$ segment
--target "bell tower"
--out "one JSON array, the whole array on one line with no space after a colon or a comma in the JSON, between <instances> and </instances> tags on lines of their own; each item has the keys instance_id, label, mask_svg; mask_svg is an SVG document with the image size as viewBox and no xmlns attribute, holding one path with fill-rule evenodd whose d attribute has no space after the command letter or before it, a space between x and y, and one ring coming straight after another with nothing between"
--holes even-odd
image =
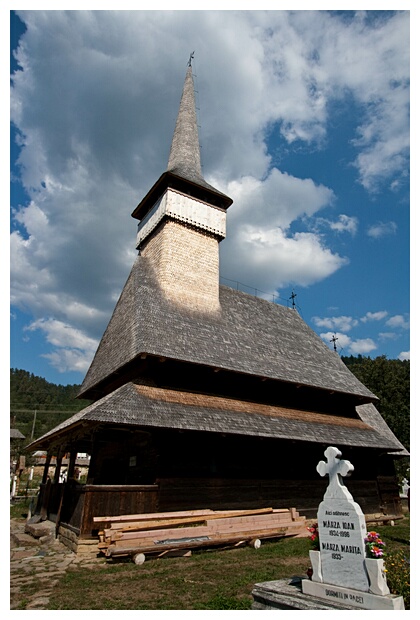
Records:
<instances>
[{"instance_id":1,"label":"bell tower","mask_svg":"<svg viewBox=\"0 0 420 620\"><path fill-rule=\"evenodd\" d=\"M202 312L216 312L219 308L219 243L226 235L226 210L232 204L232 200L208 184L202 176L192 68L190 59L186 75L169 157L168 167L131 215L139 220L136 246L140 253L152 266L162 291L171 302Z\"/></svg>"}]
</instances>

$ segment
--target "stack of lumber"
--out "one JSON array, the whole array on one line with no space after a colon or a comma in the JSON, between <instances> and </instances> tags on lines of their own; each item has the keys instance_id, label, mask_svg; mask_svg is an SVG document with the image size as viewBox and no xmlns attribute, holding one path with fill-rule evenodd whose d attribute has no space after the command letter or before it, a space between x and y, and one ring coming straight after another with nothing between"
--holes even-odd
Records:
<instances>
[{"instance_id":1,"label":"stack of lumber","mask_svg":"<svg viewBox=\"0 0 420 620\"><path fill-rule=\"evenodd\" d=\"M263 508L252 510L230 510L226 511L196 510L178 512L156 513L107 517L95 517L94 522L102 528L99 532L99 551L109 557L127 555L134 557L140 554L145 558L146 554L153 555L163 555L170 551L187 551L193 548L236 545L248 543L257 548L260 544L260 539L290 536L298 537L307 536L306 521L294 508L282 509Z\"/></svg>"}]
</instances>

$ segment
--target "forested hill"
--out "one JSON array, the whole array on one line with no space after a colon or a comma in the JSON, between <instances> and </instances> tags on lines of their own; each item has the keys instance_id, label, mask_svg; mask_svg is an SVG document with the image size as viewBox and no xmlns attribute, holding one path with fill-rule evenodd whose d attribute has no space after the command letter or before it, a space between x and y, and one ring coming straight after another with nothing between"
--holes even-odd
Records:
<instances>
[{"instance_id":1,"label":"forested hill","mask_svg":"<svg viewBox=\"0 0 420 620\"><path fill-rule=\"evenodd\" d=\"M62 386L51 383L40 377L21 369L10 369L10 421L11 427L16 428L22 432L28 440L33 433L34 439L40 436L89 404L90 401L76 399L80 388L78 384Z\"/></svg>"},{"instance_id":2,"label":"forested hill","mask_svg":"<svg viewBox=\"0 0 420 620\"><path fill-rule=\"evenodd\" d=\"M49 382L24 370L11 369L11 426L18 429L30 440L35 419L34 438L38 437L89 404L89 401L76 399L80 385L57 385ZM388 360L385 356L374 358L358 356L342 357L343 361L356 377L380 399L377 408L393 432L409 451L410 440L410 361Z\"/></svg>"},{"instance_id":3,"label":"forested hill","mask_svg":"<svg viewBox=\"0 0 420 620\"><path fill-rule=\"evenodd\" d=\"M342 357L342 360L356 377L379 398L379 403L375 405L388 425L407 450L410 450L410 360L403 361L392 359L387 359L385 355L373 359L359 355L359 356Z\"/></svg>"}]
</instances>

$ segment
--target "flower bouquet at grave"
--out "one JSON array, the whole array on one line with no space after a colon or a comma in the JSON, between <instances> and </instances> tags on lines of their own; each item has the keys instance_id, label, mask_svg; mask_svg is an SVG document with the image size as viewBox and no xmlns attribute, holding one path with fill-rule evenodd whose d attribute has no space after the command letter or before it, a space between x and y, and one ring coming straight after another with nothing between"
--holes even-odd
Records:
<instances>
[{"instance_id":1,"label":"flower bouquet at grave","mask_svg":"<svg viewBox=\"0 0 420 620\"><path fill-rule=\"evenodd\" d=\"M319 533L318 528L318 523L315 523L311 526L306 529L310 532L309 537L309 538L311 542L311 546L312 550L320 551Z\"/></svg>"},{"instance_id":2,"label":"flower bouquet at grave","mask_svg":"<svg viewBox=\"0 0 420 620\"><path fill-rule=\"evenodd\" d=\"M384 549L386 544L381 540L379 533L372 531L367 533L367 535L364 540L365 541L366 557L374 559L384 559L385 555Z\"/></svg>"}]
</instances>

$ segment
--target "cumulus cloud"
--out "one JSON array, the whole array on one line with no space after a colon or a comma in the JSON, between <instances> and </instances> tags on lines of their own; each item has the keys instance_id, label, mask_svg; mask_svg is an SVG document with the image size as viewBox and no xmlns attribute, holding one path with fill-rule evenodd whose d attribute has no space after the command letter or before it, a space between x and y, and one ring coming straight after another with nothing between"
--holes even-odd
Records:
<instances>
[{"instance_id":1,"label":"cumulus cloud","mask_svg":"<svg viewBox=\"0 0 420 620\"><path fill-rule=\"evenodd\" d=\"M395 340L399 337L398 336L395 332L379 332L378 335L378 339L382 341L391 340Z\"/></svg>"},{"instance_id":2,"label":"cumulus cloud","mask_svg":"<svg viewBox=\"0 0 420 620\"><path fill-rule=\"evenodd\" d=\"M351 235L355 235L357 231L358 225L358 219L355 217L348 216L344 214L340 214L337 221L329 223L331 230L334 230L338 232L347 232L351 234Z\"/></svg>"},{"instance_id":3,"label":"cumulus cloud","mask_svg":"<svg viewBox=\"0 0 420 620\"><path fill-rule=\"evenodd\" d=\"M375 321L380 321L384 319L388 314L388 312L386 311L380 311L376 312L367 312L365 316L364 316L360 319L362 322Z\"/></svg>"},{"instance_id":4,"label":"cumulus cloud","mask_svg":"<svg viewBox=\"0 0 420 620\"><path fill-rule=\"evenodd\" d=\"M352 341L349 345L349 349L350 353L355 354L359 354L364 355L369 353L378 348L374 341L370 338L366 338L364 339L359 339Z\"/></svg>"},{"instance_id":5,"label":"cumulus cloud","mask_svg":"<svg viewBox=\"0 0 420 620\"><path fill-rule=\"evenodd\" d=\"M367 231L367 235L374 238L380 238L387 235L395 234L397 231L397 226L395 222L379 222L369 227Z\"/></svg>"},{"instance_id":6,"label":"cumulus cloud","mask_svg":"<svg viewBox=\"0 0 420 620\"><path fill-rule=\"evenodd\" d=\"M325 332L320 334L321 338L333 349L335 339L335 345L338 352L342 353L344 348L346 354L357 355L366 355L378 348L372 338L358 339L352 340L347 334L338 332Z\"/></svg>"},{"instance_id":7,"label":"cumulus cloud","mask_svg":"<svg viewBox=\"0 0 420 620\"><path fill-rule=\"evenodd\" d=\"M40 329L45 335L47 342L54 346L54 352L42 355L49 360L52 366L60 372L71 370L86 372L98 345L98 341L88 337L85 333L62 322L54 319L37 319L24 329L28 332L32 332Z\"/></svg>"},{"instance_id":8,"label":"cumulus cloud","mask_svg":"<svg viewBox=\"0 0 420 620\"><path fill-rule=\"evenodd\" d=\"M408 318L407 318L402 315L396 315L392 317L391 317L386 321L386 325L392 328L410 329L409 328L410 326Z\"/></svg>"},{"instance_id":9,"label":"cumulus cloud","mask_svg":"<svg viewBox=\"0 0 420 620\"><path fill-rule=\"evenodd\" d=\"M235 200L228 213L228 235L221 245L221 271L224 277L245 281L255 285L269 293L274 293L276 289L291 283L307 285L326 278L347 263L347 259L331 251L316 234L301 232L290 234L289 229L291 223L304 216L309 216L330 204L334 197L333 192L325 186L318 186L310 179L298 179L273 168L265 180L259 180L249 176L230 182L225 191Z\"/></svg>"},{"instance_id":10,"label":"cumulus cloud","mask_svg":"<svg viewBox=\"0 0 420 620\"><path fill-rule=\"evenodd\" d=\"M268 151L267 136L273 131L289 144L304 143L316 149L326 142L330 106L351 96L362 111L354 139L355 165L363 187L373 192L380 183L399 184L407 163L408 119L408 13L391 13L372 24L363 12L350 21L326 11L18 11L27 28L16 54L21 69L12 76L11 116L21 147L19 159L20 181L30 200L12 212L11 261L11 303L35 317L30 329L41 329L55 349L49 360L58 368L80 368L92 353L90 345L83 349L67 344L68 331L58 328L53 339L50 317L94 342L101 336L135 257L135 223L129 215L166 167L189 52L200 42L195 65L204 178L236 200L228 212L228 237L221 245L222 275L271 292L291 283L305 286L329 277L349 262L315 229L302 226L334 206L334 190L308 178L298 178L281 170ZM323 215L334 231L356 233L356 219L342 214L335 218Z\"/></svg>"},{"instance_id":11,"label":"cumulus cloud","mask_svg":"<svg viewBox=\"0 0 420 620\"><path fill-rule=\"evenodd\" d=\"M403 361L410 360L410 351L404 351L406 352L401 352L398 357L399 360Z\"/></svg>"},{"instance_id":12,"label":"cumulus cloud","mask_svg":"<svg viewBox=\"0 0 420 620\"><path fill-rule=\"evenodd\" d=\"M349 331L358 325L358 320L348 316L328 317L321 318L316 316L311 319L317 327L324 327L345 332Z\"/></svg>"},{"instance_id":13,"label":"cumulus cloud","mask_svg":"<svg viewBox=\"0 0 420 620\"><path fill-rule=\"evenodd\" d=\"M351 338L346 334L338 332L327 331L327 332L320 333L320 337L331 347L329 348L334 348L334 341L335 343L335 347L340 353L342 349L346 349L352 342Z\"/></svg>"},{"instance_id":14,"label":"cumulus cloud","mask_svg":"<svg viewBox=\"0 0 420 620\"><path fill-rule=\"evenodd\" d=\"M311 220L307 218L306 223L312 231L318 233L323 230L329 230L338 233L348 233L352 236L356 235L358 228L358 218L354 216L349 216L341 213L335 221L324 217L315 217Z\"/></svg>"}]
</instances>

